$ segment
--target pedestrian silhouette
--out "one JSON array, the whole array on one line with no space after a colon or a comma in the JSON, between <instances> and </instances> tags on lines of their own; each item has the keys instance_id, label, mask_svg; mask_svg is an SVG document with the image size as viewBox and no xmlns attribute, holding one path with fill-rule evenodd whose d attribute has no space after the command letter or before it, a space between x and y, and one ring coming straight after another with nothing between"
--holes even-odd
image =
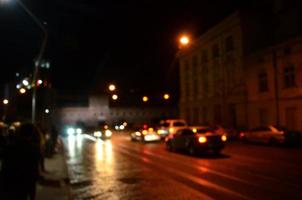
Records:
<instances>
[{"instance_id":1,"label":"pedestrian silhouette","mask_svg":"<svg viewBox=\"0 0 302 200\"><path fill-rule=\"evenodd\" d=\"M39 164L41 155L40 144L40 137L37 128L33 124L29 123L25 123L20 126L17 130L15 135L4 149L3 152L3 158L2 169L0 174L1 186L0 184L1 195L0 199L9 200L28 200L26 199L34 200L36 193L36 183L39 176Z\"/></svg>"}]
</instances>

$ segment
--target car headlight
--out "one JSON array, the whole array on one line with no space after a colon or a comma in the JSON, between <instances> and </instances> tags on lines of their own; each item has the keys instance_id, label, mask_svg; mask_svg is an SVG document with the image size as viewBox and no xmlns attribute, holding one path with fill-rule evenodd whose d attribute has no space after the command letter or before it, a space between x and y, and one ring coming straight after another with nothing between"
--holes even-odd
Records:
<instances>
[{"instance_id":1,"label":"car headlight","mask_svg":"<svg viewBox=\"0 0 302 200\"><path fill-rule=\"evenodd\" d=\"M106 137L111 137L112 136L112 132L110 130L106 130L105 133Z\"/></svg>"},{"instance_id":2,"label":"car headlight","mask_svg":"<svg viewBox=\"0 0 302 200\"><path fill-rule=\"evenodd\" d=\"M222 141L225 142L227 141L227 136L226 135L222 135L221 138Z\"/></svg>"},{"instance_id":3,"label":"car headlight","mask_svg":"<svg viewBox=\"0 0 302 200\"><path fill-rule=\"evenodd\" d=\"M95 137L101 137L102 135L101 131L95 131L94 134Z\"/></svg>"},{"instance_id":4,"label":"car headlight","mask_svg":"<svg viewBox=\"0 0 302 200\"><path fill-rule=\"evenodd\" d=\"M82 129L78 128L76 130L77 135L78 134L82 134Z\"/></svg>"},{"instance_id":5,"label":"car headlight","mask_svg":"<svg viewBox=\"0 0 302 200\"><path fill-rule=\"evenodd\" d=\"M75 129L73 128L68 128L67 130L67 134L70 135L76 134L75 133Z\"/></svg>"},{"instance_id":6,"label":"car headlight","mask_svg":"<svg viewBox=\"0 0 302 200\"><path fill-rule=\"evenodd\" d=\"M207 138L203 136L202 136L198 138L199 143L206 143L207 142Z\"/></svg>"}]
</instances>

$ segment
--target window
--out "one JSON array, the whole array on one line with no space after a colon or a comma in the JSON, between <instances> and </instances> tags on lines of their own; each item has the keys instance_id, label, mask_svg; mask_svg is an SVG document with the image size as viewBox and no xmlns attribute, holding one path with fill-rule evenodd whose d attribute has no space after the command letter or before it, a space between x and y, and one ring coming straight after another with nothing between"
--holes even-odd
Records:
<instances>
[{"instance_id":1,"label":"window","mask_svg":"<svg viewBox=\"0 0 302 200\"><path fill-rule=\"evenodd\" d=\"M287 88L294 87L296 86L295 75L295 67L291 65L292 66L285 67L284 70L284 86Z\"/></svg>"},{"instance_id":2,"label":"window","mask_svg":"<svg viewBox=\"0 0 302 200\"><path fill-rule=\"evenodd\" d=\"M208 61L208 54L207 50L204 50L202 51L201 60L202 63L207 63Z\"/></svg>"},{"instance_id":3,"label":"window","mask_svg":"<svg viewBox=\"0 0 302 200\"><path fill-rule=\"evenodd\" d=\"M228 36L230 37L227 37L225 42L226 48L226 52L228 52L234 50L234 40L232 36Z\"/></svg>"},{"instance_id":4,"label":"window","mask_svg":"<svg viewBox=\"0 0 302 200\"><path fill-rule=\"evenodd\" d=\"M217 44L215 45L214 45L212 50L213 52L212 51L213 54L213 58L215 58L219 57L219 48Z\"/></svg>"},{"instance_id":5,"label":"window","mask_svg":"<svg viewBox=\"0 0 302 200\"><path fill-rule=\"evenodd\" d=\"M259 74L258 77L259 85L258 83L259 87L259 92L264 92L268 91L268 86L267 73L265 72L263 72Z\"/></svg>"}]
</instances>

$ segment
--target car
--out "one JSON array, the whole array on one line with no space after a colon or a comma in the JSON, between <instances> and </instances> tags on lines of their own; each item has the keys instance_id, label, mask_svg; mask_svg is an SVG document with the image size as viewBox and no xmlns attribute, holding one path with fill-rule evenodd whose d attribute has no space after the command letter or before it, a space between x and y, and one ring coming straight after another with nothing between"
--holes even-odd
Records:
<instances>
[{"instance_id":1,"label":"car","mask_svg":"<svg viewBox=\"0 0 302 200\"><path fill-rule=\"evenodd\" d=\"M300 144L301 142L301 133L297 131L292 131L287 129L283 127L279 127L271 125L267 125L269 126L260 126L244 132L241 132L239 136L241 140L247 141L254 142L269 144L287 144L291 145L296 144Z\"/></svg>"},{"instance_id":2,"label":"car","mask_svg":"<svg viewBox=\"0 0 302 200\"><path fill-rule=\"evenodd\" d=\"M110 129L108 125L101 125L103 126L99 126L95 128L94 128L93 132L93 136L97 138L98 139L103 139L101 140L110 139L112 135L112 131Z\"/></svg>"},{"instance_id":3,"label":"car","mask_svg":"<svg viewBox=\"0 0 302 200\"><path fill-rule=\"evenodd\" d=\"M150 142L160 141L161 139L160 135L157 133L155 129L145 124L141 127L137 128L138 129L130 134L131 140L132 141Z\"/></svg>"},{"instance_id":4,"label":"car","mask_svg":"<svg viewBox=\"0 0 302 200\"><path fill-rule=\"evenodd\" d=\"M182 119L168 119L160 122L159 128L157 132L162 137L160 138L165 138L167 135L176 133L178 130L188 126L186 121Z\"/></svg>"},{"instance_id":5,"label":"car","mask_svg":"<svg viewBox=\"0 0 302 200\"><path fill-rule=\"evenodd\" d=\"M78 126L68 125L70 126L66 126L64 129L64 130L63 134L66 135L70 136L74 135L78 135L83 133L83 128L82 128Z\"/></svg>"},{"instance_id":6,"label":"car","mask_svg":"<svg viewBox=\"0 0 302 200\"><path fill-rule=\"evenodd\" d=\"M227 136L225 135L218 134L215 130L215 129L208 127L186 127L188 128L179 129L175 134L171 134L165 138L165 143L168 150L173 151L182 150L187 152L191 155L198 154L196 153L212 152L215 154L219 154L224 147L227 140Z\"/></svg>"}]
</instances>

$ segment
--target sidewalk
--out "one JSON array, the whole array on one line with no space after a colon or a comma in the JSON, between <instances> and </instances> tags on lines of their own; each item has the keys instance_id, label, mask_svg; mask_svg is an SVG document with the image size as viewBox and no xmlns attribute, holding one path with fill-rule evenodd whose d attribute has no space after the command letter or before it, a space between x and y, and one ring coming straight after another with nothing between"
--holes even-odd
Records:
<instances>
[{"instance_id":1,"label":"sidewalk","mask_svg":"<svg viewBox=\"0 0 302 200\"><path fill-rule=\"evenodd\" d=\"M60 152L56 154L51 158L46 158L45 161L45 167L47 172L43 174L43 180L38 183L37 186L37 200L69 200L70 198L70 194L68 182L68 174L65 161L63 153L64 149L61 145Z\"/></svg>"}]
</instances>

